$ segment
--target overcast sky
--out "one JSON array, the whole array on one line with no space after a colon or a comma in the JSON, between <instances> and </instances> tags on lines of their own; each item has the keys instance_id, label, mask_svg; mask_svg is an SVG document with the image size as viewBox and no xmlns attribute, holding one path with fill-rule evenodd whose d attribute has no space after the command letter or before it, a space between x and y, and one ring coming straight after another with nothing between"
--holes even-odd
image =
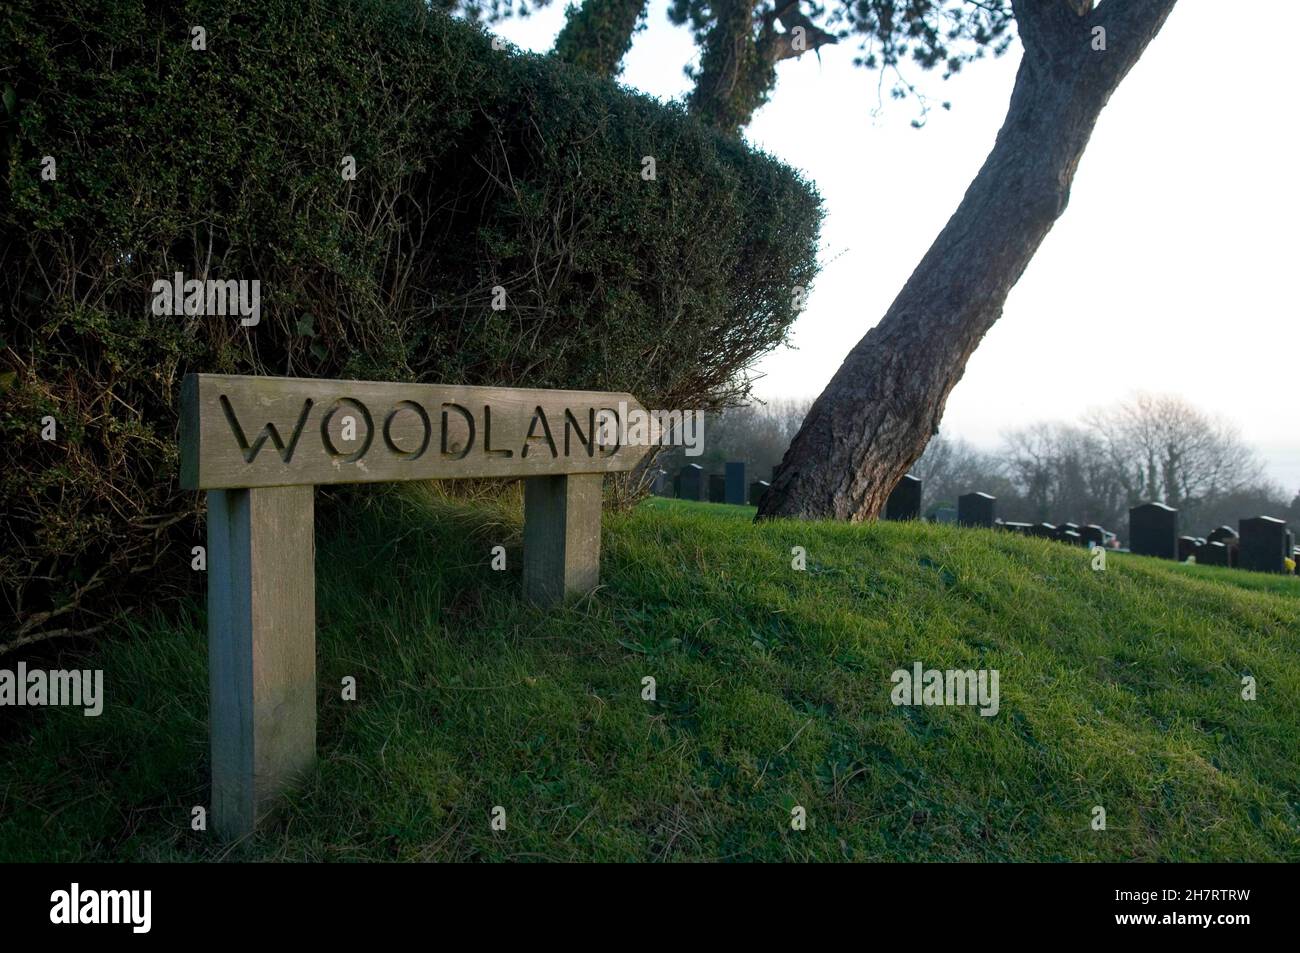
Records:
<instances>
[{"instance_id":1,"label":"overcast sky","mask_svg":"<svg viewBox=\"0 0 1300 953\"><path fill-rule=\"evenodd\" d=\"M1104 110L1075 180L1070 204L1008 300L1005 314L981 344L948 402L941 432L992 449L1006 430L1045 419L1069 421L1138 390L1173 393L1236 423L1289 494L1300 490L1300 311L1294 290L1298 268L1300 110L1295 104L1290 30L1294 0L1237 0L1230 19L1222 2L1184 0ZM910 128L919 111L913 101L880 103L879 75L851 65L857 44L848 42L778 65L778 88L745 132L748 140L803 171L826 199L821 272L792 334L793 348L779 348L760 363L759 397L816 397L850 349L879 319L957 205L994 141L1012 88L1019 46L1002 58L974 64L946 84L936 74L908 73L934 101L951 100L953 110L932 109L924 130ZM668 23L666 0L652 0L648 23L625 60L623 83L664 99L683 97L690 89L682 68L696 56L688 31ZM563 0L529 18L501 25L496 32L527 50L548 51L563 21ZM1277 27L1240 33L1244 7L1252 23Z\"/></svg>"}]
</instances>

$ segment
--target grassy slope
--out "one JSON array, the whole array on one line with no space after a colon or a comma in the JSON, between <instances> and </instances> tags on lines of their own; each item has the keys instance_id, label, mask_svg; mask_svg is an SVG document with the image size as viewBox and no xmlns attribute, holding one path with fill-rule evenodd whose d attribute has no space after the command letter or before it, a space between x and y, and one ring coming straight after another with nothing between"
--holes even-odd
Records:
<instances>
[{"instance_id":1,"label":"grassy slope","mask_svg":"<svg viewBox=\"0 0 1300 953\"><path fill-rule=\"evenodd\" d=\"M606 523L603 588L592 598L546 613L518 601L518 516L502 508L369 494L363 515L319 534L320 768L273 828L233 856L308 859L824 859L1119 860L1300 859L1300 581L1118 556L1096 574L1083 553L1054 543L936 525L749 524L752 509L656 501ZM0 749L0 857L120 859L212 858L224 853L189 828L189 809L206 798L206 654L199 612L191 620L143 622L100 652L110 704L98 720L59 710L37 715ZM1001 713L985 719L972 708L894 708L888 674L917 660L936 668L997 668L1001 674ZM489 547L501 541L510 549L510 572L488 570ZM339 700L344 675L358 677L360 701ZM1242 674L1258 678L1258 701L1240 699ZM488 829L493 805L507 808L508 831ZM807 808L808 830L790 830L792 806ZM1107 831L1089 829L1094 804L1107 809ZM807 572L792 570L790 548L807 548ZM657 679L657 702L640 699L644 675Z\"/></svg>"}]
</instances>

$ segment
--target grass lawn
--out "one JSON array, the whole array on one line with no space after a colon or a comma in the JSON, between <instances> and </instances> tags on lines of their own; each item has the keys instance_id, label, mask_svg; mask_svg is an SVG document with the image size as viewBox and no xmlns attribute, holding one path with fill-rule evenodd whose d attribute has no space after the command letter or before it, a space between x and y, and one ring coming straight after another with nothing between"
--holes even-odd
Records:
<instances>
[{"instance_id":1,"label":"grass lawn","mask_svg":"<svg viewBox=\"0 0 1300 953\"><path fill-rule=\"evenodd\" d=\"M0 743L0 858L113 860L242 859L362 860L1300 860L1300 580L1110 554L1106 572L1093 572L1087 553L1054 542L932 524L751 523L753 509L655 500L605 522L602 588L593 596L547 612L519 600L519 511L508 503L455 503L420 491L355 493L347 522L331 517L318 527L319 766L258 838L226 849L190 827L191 809L207 801L206 652L202 606L172 617L140 618L77 664L104 669L106 705L98 719L68 710L10 710L24 721ZM983 718L974 707L894 707L890 673L919 661L927 668L999 670L1000 712ZM508 571L489 569L491 546L507 545ZM357 678L358 701L340 699L344 676ZM1242 677L1257 679L1257 700L1242 700ZM490 830L490 811L505 808L507 830ZM793 546L806 548L806 571L791 569ZM1105 807L1106 830L1091 829L1094 806ZM645 676L656 679L656 701L641 699ZM791 829L794 807L806 809L807 829Z\"/></svg>"}]
</instances>

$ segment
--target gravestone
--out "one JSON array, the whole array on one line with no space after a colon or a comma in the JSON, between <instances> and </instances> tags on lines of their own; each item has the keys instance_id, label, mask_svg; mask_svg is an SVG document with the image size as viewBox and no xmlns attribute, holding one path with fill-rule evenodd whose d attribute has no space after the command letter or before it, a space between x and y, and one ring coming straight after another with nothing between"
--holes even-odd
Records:
<instances>
[{"instance_id":1,"label":"gravestone","mask_svg":"<svg viewBox=\"0 0 1300 953\"><path fill-rule=\"evenodd\" d=\"M1179 536L1177 539L1176 557L1178 562L1185 562L1189 556L1194 556L1198 548L1197 540L1189 536Z\"/></svg>"},{"instance_id":2,"label":"gravestone","mask_svg":"<svg viewBox=\"0 0 1300 953\"><path fill-rule=\"evenodd\" d=\"M724 503L726 496L725 478L721 474L710 474L708 478L708 501L714 503Z\"/></svg>"},{"instance_id":3,"label":"gravestone","mask_svg":"<svg viewBox=\"0 0 1300 953\"><path fill-rule=\"evenodd\" d=\"M1000 528L1004 530L1022 535L1029 535L1034 525L1026 522L1007 521L1000 524Z\"/></svg>"},{"instance_id":4,"label":"gravestone","mask_svg":"<svg viewBox=\"0 0 1300 953\"><path fill-rule=\"evenodd\" d=\"M633 470L648 448L621 445L619 414L645 411L627 394L214 375L185 377L180 410L181 488L207 493L209 694L212 822L221 837L235 839L251 833L282 793L315 761L316 655L313 509L315 485L440 479L522 477L525 481L522 579L525 598L545 606L595 589L598 583L603 474Z\"/></svg>"},{"instance_id":5,"label":"gravestone","mask_svg":"<svg viewBox=\"0 0 1300 953\"><path fill-rule=\"evenodd\" d=\"M1130 534L1129 548L1132 553L1174 560L1177 555L1177 510L1162 503L1151 502L1130 508Z\"/></svg>"},{"instance_id":6,"label":"gravestone","mask_svg":"<svg viewBox=\"0 0 1300 953\"><path fill-rule=\"evenodd\" d=\"M1286 545L1286 522L1266 515L1239 520L1239 541L1238 564L1239 568L1260 572L1280 573L1285 571L1284 560L1287 554Z\"/></svg>"},{"instance_id":7,"label":"gravestone","mask_svg":"<svg viewBox=\"0 0 1300 953\"><path fill-rule=\"evenodd\" d=\"M1239 538L1237 532L1230 526L1220 526L1209 533L1206 538L1207 542L1218 542L1223 544L1225 548L1226 561L1225 566L1234 567L1238 566Z\"/></svg>"},{"instance_id":8,"label":"gravestone","mask_svg":"<svg viewBox=\"0 0 1300 953\"><path fill-rule=\"evenodd\" d=\"M1208 541L1198 548L1196 554L1197 563L1203 565L1221 566L1225 567L1229 566L1228 548L1224 543L1217 541Z\"/></svg>"},{"instance_id":9,"label":"gravestone","mask_svg":"<svg viewBox=\"0 0 1300 953\"><path fill-rule=\"evenodd\" d=\"M1057 532L1057 527L1053 524L1045 522L1041 522L1030 526L1029 535L1040 538L1055 539Z\"/></svg>"},{"instance_id":10,"label":"gravestone","mask_svg":"<svg viewBox=\"0 0 1300 953\"><path fill-rule=\"evenodd\" d=\"M750 484L749 491L749 504L752 506L758 506L763 496L766 492L770 485L767 481L755 481Z\"/></svg>"},{"instance_id":11,"label":"gravestone","mask_svg":"<svg viewBox=\"0 0 1300 953\"><path fill-rule=\"evenodd\" d=\"M909 474L903 476L891 492L886 502L883 519L896 521L920 519L922 492L922 480Z\"/></svg>"},{"instance_id":12,"label":"gravestone","mask_svg":"<svg viewBox=\"0 0 1300 953\"><path fill-rule=\"evenodd\" d=\"M661 469L653 471L651 482L651 491L655 496L664 497L669 496L671 487L667 472Z\"/></svg>"},{"instance_id":13,"label":"gravestone","mask_svg":"<svg viewBox=\"0 0 1300 953\"><path fill-rule=\"evenodd\" d=\"M745 484L745 462L726 462L725 467L725 502L734 505L744 505L746 501Z\"/></svg>"},{"instance_id":14,"label":"gravestone","mask_svg":"<svg viewBox=\"0 0 1300 953\"><path fill-rule=\"evenodd\" d=\"M1057 525L1057 538L1062 541L1077 543L1082 541L1079 524L1072 522L1066 522Z\"/></svg>"},{"instance_id":15,"label":"gravestone","mask_svg":"<svg viewBox=\"0 0 1300 953\"><path fill-rule=\"evenodd\" d=\"M696 464L687 464L680 469L678 476L678 490L677 495L679 499L695 501L704 501L704 490L703 468Z\"/></svg>"},{"instance_id":16,"label":"gravestone","mask_svg":"<svg viewBox=\"0 0 1300 953\"><path fill-rule=\"evenodd\" d=\"M1089 548L1096 546L1103 546L1105 542L1105 531L1103 527L1095 524L1088 524L1081 529L1080 533L1083 543Z\"/></svg>"},{"instance_id":17,"label":"gravestone","mask_svg":"<svg viewBox=\"0 0 1300 953\"><path fill-rule=\"evenodd\" d=\"M963 526L992 528L995 515L995 497L983 492L975 492L963 495L958 498L958 509L957 522Z\"/></svg>"}]
</instances>

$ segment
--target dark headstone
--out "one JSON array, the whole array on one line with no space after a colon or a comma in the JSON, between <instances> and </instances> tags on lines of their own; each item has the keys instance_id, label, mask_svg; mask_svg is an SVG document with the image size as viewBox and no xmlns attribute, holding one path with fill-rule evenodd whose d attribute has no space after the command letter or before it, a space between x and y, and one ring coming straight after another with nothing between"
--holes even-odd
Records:
<instances>
[{"instance_id":1,"label":"dark headstone","mask_svg":"<svg viewBox=\"0 0 1300 953\"><path fill-rule=\"evenodd\" d=\"M1286 556L1286 522L1266 515L1239 520L1240 538L1238 563L1240 568L1261 572L1285 572L1284 560Z\"/></svg>"},{"instance_id":2,"label":"dark headstone","mask_svg":"<svg viewBox=\"0 0 1300 953\"><path fill-rule=\"evenodd\" d=\"M1162 503L1151 502L1130 508L1129 548L1132 553L1174 560L1177 555L1177 510Z\"/></svg>"},{"instance_id":3,"label":"dark headstone","mask_svg":"<svg viewBox=\"0 0 1300 953\"><path fill-rule=\"evenodd\" d=\"M1206 538L1207 542L1221 542L1226 544L1239 538L1237 532L1230 527L1226 526L1220 526L1209 533Z\"/></svg>"},{"instance_id":4,"label":"dark headstone","mask_svg":"<svg viewBox=\"0 0 1300 953\"><path fill-rule=\"evenodd\" d=\"M887 500L884 513L884 520L911 520L918 519L920 515L922 492L922 480L909 474L902 477L891 493Z\"/></svg>"},{"instance_id":5,"label":"dark headstone","mask_svg":"<svg viewBox=\"0 0 1300 953\"><path fill-rule=\"evenodd\" d=\"M1195 556L1197 549L1197 543L1195 539L1189 536L1178 536L1177 543L1176 557L1178 562L1185 562L1189 556Z\"/></svg>"},{"instance_id":6,"label":"dark headstone","mask_svg":"<svg viewBox=\"0 0 1300 953\"><path fill-rule=\"evenodd\" d=\"M766 481L755 481L750 484L749 489L749 504L752 506L758 506L763 496L771 484Z\"/></svg>"},{"instance_id":7,"label":"dark headstone","mask_svg":"<svg viewBox=\"0 0 1300 953\"><path fill-rule=\"evenodd\" d=\"M1072 522L1066 522L1057 525L1057 539L1063 541L1078 543L1082 540L1079 524Z\"/></svg>"},{"instance_id":8,"label":"dark headstone","mask_svg":"<svg viewBox=\"0 0 1300 953\"><path fill-rule=\"evenodd\" d=\"M678 498L686 500L701 501L705 499L704 492L704 476L702 467L696 464L688 464L681 468L678 475Z\"/></svg>"},{"instance_id":9,"label":"dark headstone","mask_svg":"<svg viewBox=\"0 0 1300 953\"><path fill-rule=\"evenodd\" d=\"M1103 527L1095 524L1088 524L1081 529L1080 533L1083 543L1090 548L1093 546L1102 546L1105 542L1105 531Z\"/></svg>"},{"instance_id":10,"label":"dark headstone","mask_svg":"<svg viewBox=\"0 0 1300 953\"><path fill-rule=\"evenodd\" d=\"M657 496L664 497L670 495L670 482L666 471L661 469L653 471L651 481L651 492Z\"/></svg>"},{"instance_id":11,"label":"dark headstone","mask_svg":"<svg viewBox=\"0 0 1300 953\"><path fill-rule=\"evenodd\" d=\"M1032 526L1029 531L1029 535L1036 537L1052 539L1056 536L1057 529L1055 525L1047 522L1040 522Z\"/></svg>"},{"instance_id":12,"label":"dark headstone","mask_svg":"<svg viewBox=\"0 0 1300 953\"><path fill-rule=\"evenodd\" d=\"M960 525L967 526L992 528L994 522L996 498L986 493L976 492L963 495L958 498L958 506L957 521Z\"/></svg>"},{"instance_id":13,"label":"dark headstone","mask_svg":"<svg viewBox=\"0 0 1300 953\"><path fill-rule=\"evenodd\" d=\"M725 502L729 504L744 505L746 501L745 484L745 462L726 462L725 467Z\"/></svg>"},{"instance_id":14,"label":"dark headstone","mask_svg":"<svg viewBox=\"0 0 1300 953\"><path fill-rule=\"evenodd\" d=\"M1007 531L1023 535L1028 535L1033 525L1025 522L1006 521L1002 523L1000 528Z\"/></svg>"},{"instance_id":15,"label":"dark headstone","mask_svg":"<svg viewBox=\"0 0 1300 953\"><path fill-rule=\"evenodd\" d=\"M719 474L711 474L708 478L708 501L714 503L721 503L725 501L726 497L726 489L724 476Z\"/></svg>"},{"instance_id":16,"label":"dark headstone","mask_svg":"<svg viewBox=\"0 0 1300 953\"><path fill-rule=\"evenodd\" d=\"M1224 543L1216 541L1210 541L1199 547L1196 552L1197 563L1204 565L1222 566L1226 567L1229 565L1228 548Z\"/></svg>"}]
</instances>

